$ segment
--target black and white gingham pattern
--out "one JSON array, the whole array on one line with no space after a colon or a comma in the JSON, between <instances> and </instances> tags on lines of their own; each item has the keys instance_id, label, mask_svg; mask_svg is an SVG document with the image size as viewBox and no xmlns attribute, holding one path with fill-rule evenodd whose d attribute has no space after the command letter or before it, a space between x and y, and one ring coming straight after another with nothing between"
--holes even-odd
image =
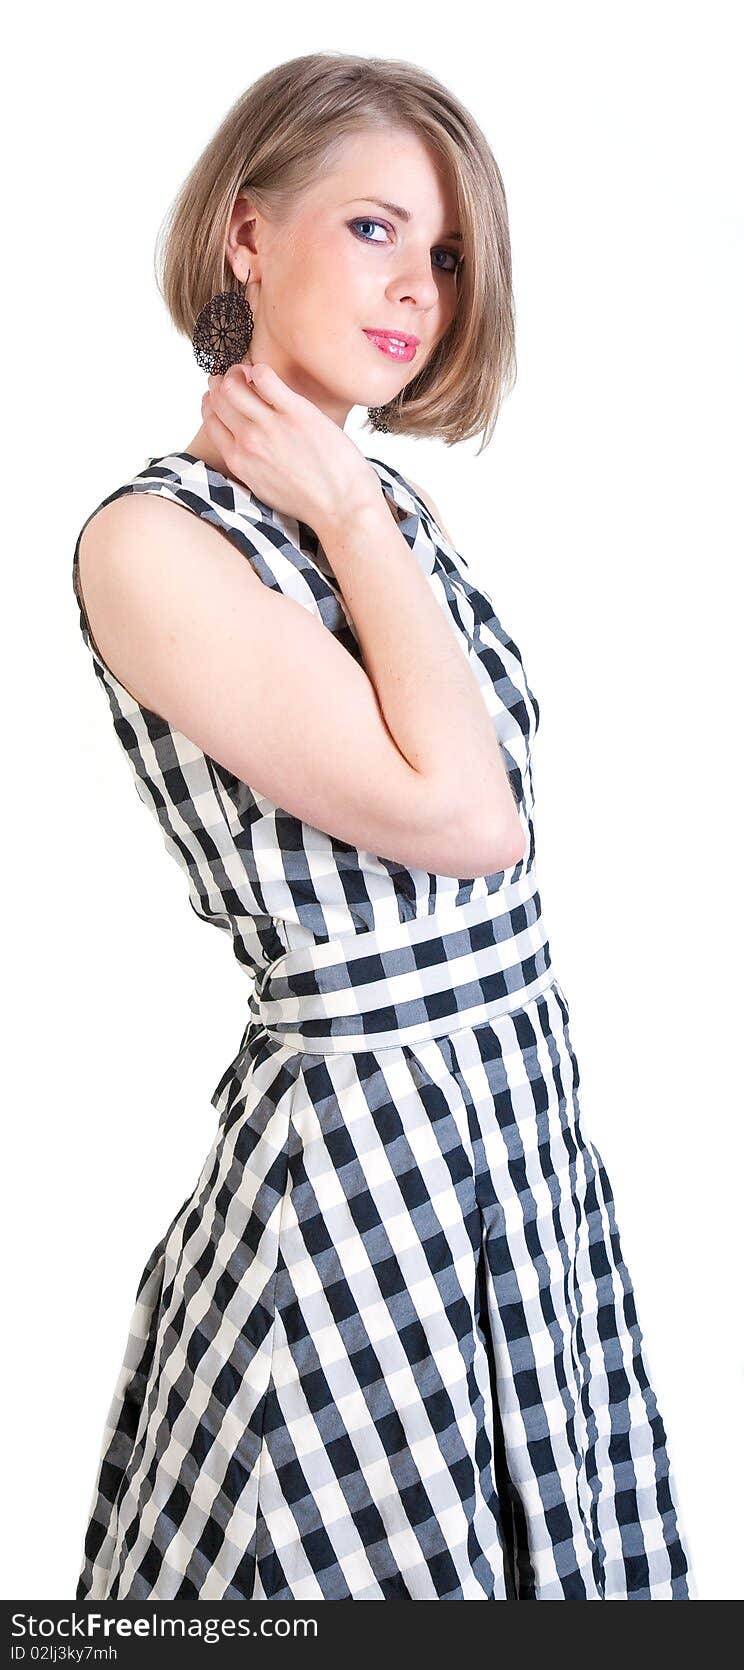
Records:
<instances>
[{"instance_id":1,"label":"black and white gingham pattern","mask_svg":"<svg viewBox=\"0 0 744 1670\"><path fill-rule=\"evenodd\" d=\"M553 976L533 868L492 893L431 916L289 952L264 971L256 983L250 1005L254 1018L275 1036L305 1052L331 1053L368 1048L383 1049L430 1038L507 1013L551 984Z\"/></svg>"},{"instance_id":2,"label":"black and white gingham pattern","mask_svg":"<svg viewBox=\"0 0 744 1670\"><path fill-rule=\"evenodd\" d=\"M566 998L552 970L536 884L531 753L539 713L515 645L418 498L393 468L373 459L384 490L479 679L504 752L528 848L507 872L462 880L420 873L333 840L264 800L128 694L99 657L80 609L80 624L141 795L186 875L192 907L231 935L236 957L252 977L247 1031L211 1098L219 1121L198 1181L145 1265L100 1453L76 1598L324 1599L689 1598L688 1572L661 1417L653 1395L606 1169L583 1127ZM360 656L342 596L312 530L282 517L188 454L169 454L116 491L158 491L223 528L269 585L299 600Z\"/></svg>"}]
</instances>

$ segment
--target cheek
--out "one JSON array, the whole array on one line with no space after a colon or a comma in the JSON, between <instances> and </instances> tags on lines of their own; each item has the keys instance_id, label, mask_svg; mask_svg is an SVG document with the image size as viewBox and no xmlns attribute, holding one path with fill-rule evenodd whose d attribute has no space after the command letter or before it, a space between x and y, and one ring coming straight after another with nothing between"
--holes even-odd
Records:
<instances>
[{"instance_id":1,"label":"cheek","mask_svg":"<svg viewBox=\"0 0 744 1670\"><path fill-rule=\"evenodd\" d=\"M277 283L272 286L272 313L274 326L290 352L302 359L325 364L331 351L348 352L351 335L377 320L380 312L381 270L374 266L374 253L357 242L345 228L338 232L325 230L319 238L309 230L295 235L278 263Z\"/></svg>"},{"instance_id":2,"label":"cheek","mask_svg":"<svg viewBox=\"0 0 744 1670\"><path fill-rule=\"evenodd\" d=\"M379 311L379 284L369 272L369 259L364 263L364 251L359 253L342 241L329 240L320 252L315 251L311 260L302 266L301 276L297 281L298 294L293 305L295 318L323 333L326 342L348 338L349 330L368 324Z\"/></svg>"},{"instance_id":3,"label":"cheek","mask_svg":"<svg viewBox=\"0 0 744 1670\"><path fill-rule=\"evenodd\" d=\"M443 335L451 324L457 311L457 297L451 280L451 289L442 287L440 291L440 313L441 325L439 334Z\"/></svg>"}]
</instances>

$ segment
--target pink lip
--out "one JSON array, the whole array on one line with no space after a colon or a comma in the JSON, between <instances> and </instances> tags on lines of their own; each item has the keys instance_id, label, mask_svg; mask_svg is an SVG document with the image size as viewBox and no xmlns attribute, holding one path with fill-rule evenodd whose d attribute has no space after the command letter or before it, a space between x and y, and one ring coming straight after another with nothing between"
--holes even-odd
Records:
<instances>
[{"instance_id":1,"label":"pink lip","mask_svg":"<svg viewBox=\"0 0 744 1670\"><path fill-rule=\"evenodd\" d=\"M365 330L364 334L383 352L389 357L404 362L409 362L414 356L419 343L419 339L406 333L389 331ZM403 346L397 346L401 342Z\"/></svg>"}]
</instances>

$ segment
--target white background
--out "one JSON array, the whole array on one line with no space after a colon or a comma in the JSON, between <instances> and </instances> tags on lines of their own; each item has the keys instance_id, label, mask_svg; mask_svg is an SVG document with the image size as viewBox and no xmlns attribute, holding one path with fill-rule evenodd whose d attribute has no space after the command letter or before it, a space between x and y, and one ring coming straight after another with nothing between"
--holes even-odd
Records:
<instances>
[{"instance_id":1,"label":"white background","mask_svg":"<svg viewBox=\"0 0 744 1670\"><path fill-rule=\"evenodd\" d=\"M513 245L519 378L488 449L369 435L357 408L346 426L362 447L423 484L521 649L542 713L535 753L537 863L554 964L569 1000L584 1119L611 1176L653 1383L663 1412L698 1599L742 1599L741 1083L741 612L735 599L741 564L743 217L735 4L373 5L255 6L151 3L28 9L11 25L3 90L4 353L4 923L7 951L5 1101L3 1462L6 1509L3 1596L73 1599L103 1425L143 1264L197 1178L214 1131L210 1094L240 1040L248 991L224 934L210 933L188 908L185 883L137 795L80 634L70 578L74 539L90 511L152 455L185 447L199 425L204 375L169 321L152 277L155 235L181 181L236 97L273 63L322 47L414 60L446 82L483 126L505 179Z\"/></svg>"}]
</instances>

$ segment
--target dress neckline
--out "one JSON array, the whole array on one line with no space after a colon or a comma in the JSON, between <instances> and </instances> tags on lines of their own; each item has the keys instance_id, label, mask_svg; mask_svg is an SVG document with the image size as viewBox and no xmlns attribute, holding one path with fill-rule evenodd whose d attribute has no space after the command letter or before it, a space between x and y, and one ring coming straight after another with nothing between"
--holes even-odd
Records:
<instances>
[{"instance_id":1,"label":"dress neckline","mask_svg":"<svg viewBox=\"0 0 744 1670\"><path fill-rule=\"evenodd\" d=\"M424 572L431 574L436 567L437 555L435 544L422 517L418 502L412 490L394 467L379 459L366 457L378 476L381 490L391 510L394 520L404 534ZM280 522L296 520L287 518L263 503L244 483L223 473L188 451L175 451L167 454L149 456L139 474L145 477L154 465L177 467L184 463L203 472L208 488L211 482L220 484L240 497L236 508L254 522L264 520L268 516ZM332 568L324 552L317 565L327 578L332 576ZM318 541L318 558L322 549Z\"/></svg>"},{"instance_id":2,"label":"dress neckline","mask_svg":"<svg viewBox=\"0 0 744 1670\"><path fill-rule=\"evenodd\" d=\"M371 464L378 476L382 492L397 513L395 519L399 523L417 515L413 493L397 472L381 460L368 457L367 462ZM149 456L141 473L145 475L153 464L166 464L172 461L182 460L193 466L201 466L208 476L215 477L233 489L237 488L256 505L263 504L247 485L217 469L198 456L184 450L176 450L167 454ZM381 477L380 470L386 472Z\"/></svg>"}]
</instances>

